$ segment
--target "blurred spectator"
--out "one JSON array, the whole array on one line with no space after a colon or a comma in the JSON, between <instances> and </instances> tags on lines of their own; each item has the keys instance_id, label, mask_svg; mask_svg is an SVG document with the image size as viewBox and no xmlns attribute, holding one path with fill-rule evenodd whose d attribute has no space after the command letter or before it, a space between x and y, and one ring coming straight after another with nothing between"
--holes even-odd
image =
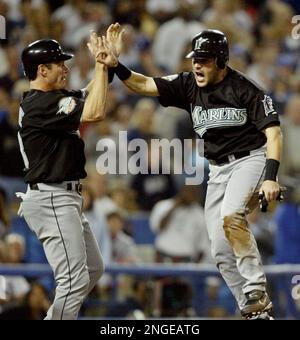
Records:
<instances>
[{"instance_id":1,"label":"blurred spectator","mask_svg":"<svg viewBox=\"0 0 300 340\"><path fill-rule=\"evenodd\" d=\"M80 44L80 45L75 56L75 60L74 61L75 65L73 65L72 72L70 73L69 82L69 86L70 88L81 89L83 88L91 81L92 77L92 59L88 50L86 47L86 42L84 42Z\"/></svg>"},{"instance_id":2,"label":"blurred spectator","mask_svg":"<svg viewBox=\"0 0 300 340\"><path fill-rule=\"evenodd\" d=\"M238 45L245 49L249 51L252 49L254 41L253 37L251 33L253 27L253 23L251 18L248 14L243 8L244 1L236 0L229 0L225 1L219 0L212 0L211 5L203 14L202 18L205 25L209 28L217 29L225 33L228 38L230 45L233 46Z\"/></svg>"},{"instance_id":3,"label":"blurred spectator","mask_svg":"<svg viewBox=\"0 0 300 340\"><path fill-rule=\"evenodd\" d=\"M7 246L7 262L12 263L17 263L15 264L21 263L23 262L23 258L25 253L25 241L23 237L21 235L17 234L10 234L5 237L5 242Z\"/></svg>"},{"instance_id":4,"label":"blurred spectator","mask_svg":"<svg viewBox=\"0 0 300 340\"><path fill-rule=\"evenodd\" d=\"M2 310L3 310L12 305L20 303L24 297L30 290L30 285L24 277L15 275L16 276L2 276L2 282L4 282L3 287L4 285L5 289L3 296L5 297L2 302ZM25 248L25 243L24 238L17 234L9 234L4 238L5 246L5 259L6 263L13 264L18 264L22 263L22 259L24 254Z\"/></svg>"},{"instance_id":5,"label":"blurred spectator","mask_svg":"<svg viewBox=\"0 0 300 340\"><path fill-rule=\"evenodd\" d=\"M8 232L9 228L9 217L7 212L6 199L6 194L4 190L0 187L0 239L1 241ZM1 263L1 258L0 261Z\"/></svg>"},{"instance_id":6,"label":"blurred spectator","mask_svg":"<svg viewBox=\"0 0 300 340\"><path fill-rule=\"evenodd\" d=\"M94 199L92 189L85 185L82 190L83 204L83 208L84 214L89 222L91 228L93 232L103 257L104 263L106 265L110 263L112 258L112 252L111 239L109 234L107 222L104 216L95 213L94 209Z\"/></svg>"},{"instance_id":7,"label":"blurred spectator","mask_svg":"<svg viewBox=\"0 0 300 340\"><path fill-rule=\"evenodd\" d=\"M247 219L249 223L249 227L250 227L255 237L262 260L264 265L270 264L273 262L274 248L274 225L271 223L269 215L263 214L260 211L259 207L255 208L248 216L247 214Z\"/></svg>"},{"instance_id":8,"label":"blurred spectator","mask_svg":"<svg viewBox=\"0 0 300 340\"><path fill-rule=\"evenodd\" d=\"M253 58L253 62L247 69L247 76L249 77L262 87L262 88L268 92L270 92L272 88L272 82L274 78L276 73L275 68L275 64L278 56L279 50L279 45L269 41L265 44L257 47L253 50L252 54Z\"/></svg>"},{"instance_id":9,"label":"blurred spectator","mask_svg":"<svg viewBox=\"0 0 300 340\"><path fill-rule=\"evenodd\" d=\"M187 185L180 190L176 197L166 200L159 201L154 207L150 217L150 224L152 229L156 234L155 245L158 262L206 262L210 257L210 248L205 224L203 208L199 204L199 187Z\"/></svg>"},{"instance_id":10,"label":"blurred spectator","mask_svg":"<svg viewBox=\"0 0 300 340\"><path fill-rule=\"evenodd\" d=\"M144 98L138 101L134 109L131 124L132 128L128 130L128 142L137 138L143 139L156 138L155 127L156 129L155 122L155 116L156 104L152 99Z\"/></svg>"},{"instance_id":11,"label":"blurred spectator","mask_svg":"<svg viewBox=\"0 0 300 340\"><path fill-rule=\"evenodd\" d=\"M124 233L125 225L125 221L122 215L119 211L114 211L107 214L107 221L110 235L111 239L112 249L112 263L137 263L138 261L136 246L133 239L129 236Z\"/></svg>"},{"instance_id":12,"label":"blurred spectator","mask_svg":"<svg viewBox=\"0 0 300 340\"><path fill-rule=\"evenodd\" d=\"M0 264L3 263L7 262L6 261L6 247L5 242L0 239Z\"/></svg>"},{"instance_id":13,"label":"blurred spectator","mask_svg":"<svg viewBox=\"0 0 300 340\"><path fill-rule=\"evenodd\" d=\"M287 186L288 190L285 194L286 198L286 203L281 204L278 208L275 214L274 219L277 228L276 233L275 248L276 250L275 259L277 263L299 263L300 249L300 215L299 211L300 201L300 192L299 188L300 178L300 158L298 148L298 143L300 132L300 96L295 94L288 101L285 114L282 118L283 147L280 171L280 180L283 185ZM287 243L289 246L285 247Z\"/></svg>"},{"instance_id":14,"label":"blurred spectator","mask_svg":"<svg viewBox=\"0 0 300 340\"><path fill-rule=\"evenodd\" d=\"M179 8L176 16L170 20L161 25L156 34L153 45L153 50L155 63L161 67L167 72L174 72L177 68L180 62L183 51L185 48L188 41L191 41L194 36L203 30L206 27L198 21L197 14L200 16L200 12L195 11L195 5L197 8L197 2L186 0L179 0Z\"/></svg>"},{"instance_id":15,"label":"blurred spectator","mask_svg":"<svg viewBox=\"0 0 300 340\"><path fill-rule=\"evenodd\" d=\"M112 123L112 127L113 133L116 137L118 137L120 131L127 131L129 128L131 118L133 113L132 108L130 105L126 104L121 104L121 105L117 107L115 115L116 115L116 120Z\"/></svg>"},{"instance_id":16,"label":"blurred spectator","mask_svg":"<svg viewBox=\"0 0 300 340\"><path fill-rule=\"evenodd\" d=\"M145 319L145 314L149 314L148 308L151 303L152 292L150 282L142 279L138 279L134 278L131 283L131 291L127 295L124 301L115 302L110 305L106 313L106 317L116 317L130 319Z\"/></svg>"},{"instance_id":17,"label":"blurred spectator","mask_svg":"<svg viewBox=\"0 0 300 340\"><path fill-rule=\"evenodd\" d=\"M75 47L78 41L74 41L74 36L77 30L84 25L84 21L82 17L84 12L85 6L87 2L86 0L67 0L64 5L56 9L52 15L51 19L61 23L63 26L63 39L61 43L68 47Z\"/></svg>"},{"instance_id":18,"label":"blurred spectator","mask_svg":"<svg viewBox=\"0 0 300 340\"><path fill-rule=\"evenodd\" d=\"M163 23L172 18L172 17L178 9L178 1L176 0L148 0L146 3L146 7L149 13L155 17L160 23Z\"/></svg>"},{"instance_id":19,"label":"blurred spectator","mask_svg":"<svg viewBox=\"0 0 300 340\"><path fill-rule=\"evenodd\" d=\"M117 206L115 202L108 196L108 185L107 181L108 181L107 175L103 174L99 174L93 166L87 166L88 172L88 176L86 180L86 184L88 185L91 190L92 194L94 198L93 206L93 210L96 216L99 216L99 220L105 218L108 213L114 210L117 210Z\"/></svg>"},{"instance_id":20,"label":"blurred spectator","mask_svg":"<svg viewBox=\"0 0 300 340\"><path fill-rule=\"evenodd\" d=\"M26 191L26 186L23 180L23 171L24 165L21 154L17 135L18 129L19 103L19 98L14 98L10 100L7 109L7 115L5 120L0 123L0 157L3 160L0 164L0 185L6 190L9 202L15 199L15 192L20 191Z\"/></svg>"},{"instance_id":21,"label":"blurred spectator","mask_svg":"<svg viewBox=\"0 0 300 340\"><path fill-rule=\"evenodd\" d=\"M6 90L10 93L11 93L15 82L20 78L23 76L19 57L19 51L16 45L8 44L4 49L7 66L6 73L0 76L0 87L4 88Z\"/></svg>"},{"instance_id":22,"label":"blurred spectator","mask_svg":"<svg viewBox=\"0 0 300 340\"><path fill-rule=\"evenodd\" d=\"M300 178L300 154L298 148L300 132L300 95L294 94L289 100L286 106L285 113L281 120L282 132L284 137L283 142L283 149L281 162L280 173L281 177L286 176L291 176Z\"/></svg>"},{"instance_id":23,"label":"blurred spectator","mask_svg":"<svg viewBox=\"0 0 300 340\"><path fill-rule=\"evenodd\" d=\"M119 22L121 24L129 24L136 28L139 28L141 23L141 16L144 10L144 1L130 0L115 0L115 4L114 4L112 13L113 13L114 20L115 22Z\"/></svg>"},{"instance_id":24,"label":"blurred spectator","mask_svg":"<svg viewBox=\"0 0 300 340\"><path fill-rule=\"evenodd\" d=\"M128 186L119 182L116 182L114 187L110 190L110 196L113 201L117 204L118 208L125 212L131 213L136 211L137 209L137 204L135 198L135 194L133 190L127 187Z\"/></svg>"},{"instance_id":25,"label":"blurred spectator","mask_svg":"<svg viewBox=\"0 0 300 340\"><path fill-rule=\"evenodd\" d=\"M274 0L267 0L264 4L259 13L257 24L259 32L260 41L264 44L271 41L277 43L283 40L287 36L291 34L293 26L291 19L294 14L292 8L287 4L282 1Z\"/></svg>"},{"instance_id":26,"label":"blurred spectator","mask_svg":"<svg viewBox=\"0 0 300 340\"><path fill-rule=\"evenodd\" d=\"M50 306L50 301L46 289L42 285L38 283L34 283L20 304L14 307L6 309L5 311L0 314L0 320L40 320L45 319L46 313Z\"/></svg>"},{"instance_id":27,"label":"blurred spectator","mask_svg":"<svg viewBox=\"0 0 300 340\"><path fill-rule=\"evenodd\" d=\"M145 154L142 155L143 159L140 161L145 161L147 168L146 167L147 174L142 173L140 172L133 177L131 185L136 194L136 200L138 205L140 209L146 211L150 211L157 202L161 200L169 198L175 195L176 191L176 186L172 175L167 172L164 172L162 166L162 161L160 151L153 147L149 141L147 145L147 150L145 150Z\"/></svg>"}]
</instances>

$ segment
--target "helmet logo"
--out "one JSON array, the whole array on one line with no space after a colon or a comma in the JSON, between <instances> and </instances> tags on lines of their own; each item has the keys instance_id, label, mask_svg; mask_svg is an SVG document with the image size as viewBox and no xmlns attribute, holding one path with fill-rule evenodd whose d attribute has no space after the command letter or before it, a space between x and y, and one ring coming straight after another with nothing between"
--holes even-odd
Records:
<instances>
[{"instance_id":1,"label":"helmet logo","mask_svg":"<svg viewBox=\"0 0 300 340\"><path fill-rule=\"evenodd\" d=\"M196 40L194 49L196 50L201 49L201 45L205 42L209 41L209 40L208 38L204 38L200 37L200 38Z\"/></svg>"},{"instance_id":2,"label":"helmet logo","mask_svg":"<svg viewBox=\"0 0 300 340\"><path fill-rule=\"evenodd\" d=\"M67 114L67 115L71 113L75 109L76 103L75 99L72 97L63 97L59 102L58 107L59 105L59 111L58 109L57 114Z\"/></svg>"}]
</instances>

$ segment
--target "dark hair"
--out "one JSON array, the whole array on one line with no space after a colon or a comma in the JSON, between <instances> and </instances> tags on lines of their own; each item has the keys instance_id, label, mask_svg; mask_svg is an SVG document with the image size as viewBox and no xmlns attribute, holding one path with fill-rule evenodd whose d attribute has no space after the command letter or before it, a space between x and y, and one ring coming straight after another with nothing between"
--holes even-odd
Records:
<instances>
[{"instance_id":1,"label":"dark hair","mask_svg":"<svg viewBox=\"0 0 300 340\"><path fill-rule=\"evenodd\" d=\"M34 64L27 72L27 76L30 81L32 81L36 79L37 78L37 74L38 68L39 65ZM46 63L48 64L41 64L44 65L49 69L51 69L52 65L51 63Z\"/></svg>"}]
</instances>

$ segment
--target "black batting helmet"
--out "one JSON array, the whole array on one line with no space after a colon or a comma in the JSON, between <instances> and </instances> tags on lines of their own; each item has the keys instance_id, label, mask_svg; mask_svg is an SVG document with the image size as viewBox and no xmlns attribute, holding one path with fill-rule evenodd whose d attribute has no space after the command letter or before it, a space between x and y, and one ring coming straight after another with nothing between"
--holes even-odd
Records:
<instances>
[{"instance_id":1,"label":"black batting helmet","mask_svg":"<svg viewBox=\"0 0 300 340\"><path fill-rule=\"evenodd\" d=\"M73 56L72 54L63 52L61 47L59 43L55 40L49 39L42 39L33 42L26 47L23 51L21 57L23 65L25 75L30 79L28 80L34 80L36 77L37 69L40 64L44 64L67 60L72 58Z\"/></svg>"},{"instance_id":2,"label":"black batting helmet","mask_svg":"<svg viewBox=\"0 0 300 340\"><path fill-rule=\"evenodd\" d=\"M229 53L228 42L226 36L221 31L215 30L207 29L198 34L193 38L192 43L192 51L185 58L216 58L217 62L217 66L222 69L224 69L229 59Z\"/></svg>"}]
</instances>

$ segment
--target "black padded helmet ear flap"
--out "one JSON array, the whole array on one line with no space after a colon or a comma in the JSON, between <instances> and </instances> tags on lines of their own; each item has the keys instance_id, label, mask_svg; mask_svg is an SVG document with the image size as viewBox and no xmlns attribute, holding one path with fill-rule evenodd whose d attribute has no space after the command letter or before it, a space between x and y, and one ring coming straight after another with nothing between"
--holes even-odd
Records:
<instances>
[{"instance_id":1,"label":"black padded helmet ear flap","mask_svg":"<svg viewBox=\"0 0 300 340\"><path fill-rule=\"evenodd\" d=\"M215 30L207 29L198 34L193 38L192 43L192 51L185 58L216 58L216 64L218 68L223 69L225 68L227 63L229 59L229 51L228 42L226 36L221 31Z\"/></svg>"},{"instance_id":2,"label":"black padded helmet ear flap","mask_svg":"<svg viewBox=\"0 0 300 340\"><path fill-rule=\"evenodd\" d=\"M70 59L74 56L72 54L63 52L63 51L60 45L56 40L50 39L42 39L34 42L30 44L23 50L21 58L22 59L23 67L25 75L30 79L28 80L35 80L37 71L39 65L61 61Z\"/></svg>"},{"instance_id":3,"label":"black padded helmet ear flap","mask_svg":"<svg viewBox=\"0 0 300 340\"><path fill-rule=\"evenodd\" d=\"M223 69L225 68L228 61L228 59L226 60L227 59L223 57L225 56L220 55L218 56L217 56L216 60L216 64L218 68Z\"/></svg>"}]
</instances>

